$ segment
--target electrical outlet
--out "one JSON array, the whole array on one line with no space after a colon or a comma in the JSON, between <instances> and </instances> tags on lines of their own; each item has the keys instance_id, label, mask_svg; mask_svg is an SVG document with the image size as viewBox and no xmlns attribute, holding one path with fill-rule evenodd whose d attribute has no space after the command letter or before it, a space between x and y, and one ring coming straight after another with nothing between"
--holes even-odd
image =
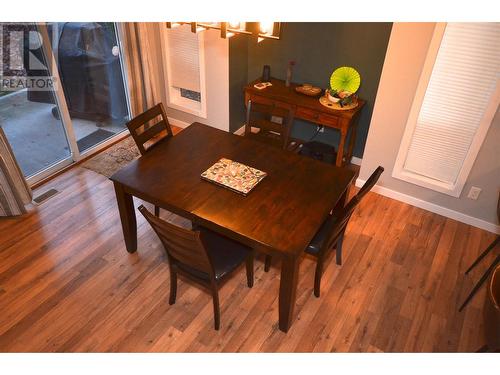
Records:
<instances>
[{"instance_id":1,"label":"electrical outlet","mask_svg":"<svg viewBox=\"0 0 500 375\"><path fill-rule=\"evenodd\" d=\"M481 189L473 186L470 190L468 194L468 198L475 200L477 200L481 191Z\"/></svg>"},{"instance_id":2,"label":"electrical outlet","mask_svg":"<svg viewBox=\"0 0 500 375\"><path fill-rule=\"evenodd\" d=\"M283 118L281 117L275 116L271 116L271 120L269 121L279 124L283 124Z\"/></svg>"}]
</instances>

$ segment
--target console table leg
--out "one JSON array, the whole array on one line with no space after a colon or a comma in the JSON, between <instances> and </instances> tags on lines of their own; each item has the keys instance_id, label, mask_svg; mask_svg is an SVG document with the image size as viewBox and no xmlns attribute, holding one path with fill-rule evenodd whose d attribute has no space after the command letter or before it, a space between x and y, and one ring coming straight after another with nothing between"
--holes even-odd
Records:
<instances>
[{"instance_id":1,"label":"console table leg","mask_svg":"<svg viewBox=\"0 0 500 375\"><path fill-rule=\"evenodd\" d=\"M345 128L342 128L341 131L341 135L338 149L337 154L336 162L336 166L340 167L343 165L344 147L346 139L347 132Z\"/></svg>"}]
</instances>

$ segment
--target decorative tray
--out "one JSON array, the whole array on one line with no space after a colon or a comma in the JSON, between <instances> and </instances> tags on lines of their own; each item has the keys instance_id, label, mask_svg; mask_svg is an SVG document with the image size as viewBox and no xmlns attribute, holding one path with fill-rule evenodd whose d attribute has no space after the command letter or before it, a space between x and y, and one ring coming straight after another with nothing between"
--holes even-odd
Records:
<instances>
[{"instance_id":1,"label":"decorative tray","mask_svg":"<svg viewBox=\"0 0 500 375\"><path fill-rule=\"evenodd\" d=\"M295 87L296 92L309 96L319 96L322 92L323 91L321 88L313 86L308 84L303 84L305 85Z\"/></svg>"},{"instance_id":2,"label":"decorative tray","mask_svg":"<svg viewBox=\"0 0 500 375\"><path fill-rule=\"evenodd\" d=\"M201 174L201 178L208 181L227 188L233 191L241 194L245 196L267 175L267 173L238 162L225 158L221 158L221 159Z\"/></svg>"}]
</instances>

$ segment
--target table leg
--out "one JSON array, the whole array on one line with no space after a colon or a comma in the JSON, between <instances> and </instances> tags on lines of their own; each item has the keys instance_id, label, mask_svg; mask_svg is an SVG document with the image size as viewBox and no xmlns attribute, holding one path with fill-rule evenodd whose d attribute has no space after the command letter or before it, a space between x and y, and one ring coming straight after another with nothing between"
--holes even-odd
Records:
<instances>
[{"instance_id":1,"label":"table leg","mask_svg":"<svg viewBox=\"0 0 500 375\"><path fill-rule=\"evenodd\" d=\"M296 294L298 279L300 257L284 257L282 261L281 270L279 304L279 326L280 330L286 333L290 328L293 318L293 312L296 300Z\"/></svg>"},{"instance_id":2,"label":"table leg","mask_svg":"<svg viewBox=\"0 0 500 375\"><path fill-rule=\"evenodd\" d=\"M344 147L346 139L347 133L346 129L342 127L341 132L341 133L339 145L337 153L336 164L336 166L340 167L343 165Z\"/></svg>"},{"instance_id":3,"label":"table leg","mask_svg":"<svg viewBox=\"0 0 500 375\"><path fill-rule=\"evenodd\" d=\"M137 228L135 212L132 195L125 192L121 184L114 182L114 186L122 227L126 248L129 253L134 253L137 249Z\"/></svg>"}]
</instances>

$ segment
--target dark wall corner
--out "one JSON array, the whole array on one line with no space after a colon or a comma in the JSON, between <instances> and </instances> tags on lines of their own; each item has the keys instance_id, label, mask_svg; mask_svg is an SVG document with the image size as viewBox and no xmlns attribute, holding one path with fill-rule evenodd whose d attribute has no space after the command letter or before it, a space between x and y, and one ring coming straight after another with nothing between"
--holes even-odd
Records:
<instances>
[{"instance_id":1,"label":"dark wall corner","mask_svg":"<svg viewBox=\"0 0 500 375\"><path fill-rule=\"evenodd\" d=\"M239 129L244 124L245 118L244 95L243 88L248 82L248 38L245 36L237 36L229 39L229 104L230 112L229 116L230 122L230 131L233 132Z\"/></svg>"}]
</instances>

